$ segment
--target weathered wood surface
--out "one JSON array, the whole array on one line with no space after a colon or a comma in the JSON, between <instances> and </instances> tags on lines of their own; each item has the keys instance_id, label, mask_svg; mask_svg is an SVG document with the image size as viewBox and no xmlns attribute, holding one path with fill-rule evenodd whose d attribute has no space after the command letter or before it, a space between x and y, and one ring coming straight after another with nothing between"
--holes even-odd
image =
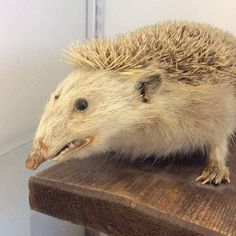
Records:
<instances>
[{"instance_id":1,"label":"weathered wood surface","mask_svg":"<svg viewBox=\"0 0 236 236\"><path fill-rule=\"evenodd\" d=\"M151 160L145 162L129 163L125 161L116 160L110 156L97 156L82 160L71 160L60 163L36 175L29 180L30 198L30 204L32 209L52 216L86 226L111 235L124 235L131 236L146 235L172 235L236 235L236 159L235 155L236 147L233 147L229 159L229 163L231 171L231 183L218 186L206 185L195 182L195 178L199 175L204 166L204 157L200 162L198 154L191 158L195 161L184 160L153 164Z\"/></svg>"}]
</instances>

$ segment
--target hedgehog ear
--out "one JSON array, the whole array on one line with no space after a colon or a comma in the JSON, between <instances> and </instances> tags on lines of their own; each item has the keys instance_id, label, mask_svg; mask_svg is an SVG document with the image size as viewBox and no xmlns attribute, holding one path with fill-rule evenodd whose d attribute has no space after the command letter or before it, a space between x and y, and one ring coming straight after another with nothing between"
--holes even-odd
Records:
<instances>
[{"instance_id":1,"label":"hedgehog ear","mask_svg":"<svg viewBox=\"0 0 236 236\"><path fill-rule=\"evenodd\" d=\"M158 90L161 84L162 76L160 73L156 73L154 74L148 75L148 76L137 81L136 88L138 91L143 102L148 102L149 100L149 96L154 93Z\"/></svg>"}]
</instances>

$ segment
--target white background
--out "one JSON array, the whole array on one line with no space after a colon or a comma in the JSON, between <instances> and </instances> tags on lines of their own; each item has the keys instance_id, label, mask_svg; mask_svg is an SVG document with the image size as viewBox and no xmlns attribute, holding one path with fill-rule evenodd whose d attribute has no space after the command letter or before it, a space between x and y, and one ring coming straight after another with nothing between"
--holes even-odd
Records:
<instances>
[{"instance_id":1,"label":"white background","mask_svg":"<svg viewBox=\"0 0 236 236\"><path fill-rule=\"evenodd\" d=\"M139 26L156 23L163 20L170 19L184 19L210 23L230 31L236 34L236 0L105 0L105 33L106 37L115 35L118 32L125 32L133 29Z\"/></svg>"}]
</instances>

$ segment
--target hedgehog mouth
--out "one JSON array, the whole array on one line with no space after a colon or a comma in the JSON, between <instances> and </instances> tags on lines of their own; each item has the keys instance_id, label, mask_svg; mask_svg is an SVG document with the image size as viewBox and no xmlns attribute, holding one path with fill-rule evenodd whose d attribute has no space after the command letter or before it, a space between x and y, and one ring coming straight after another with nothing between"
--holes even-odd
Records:
<instances>
[{"instance_id":1,"label":"hedgehog mouth","mask_svg":"<svg viewBox=\"0 0 236 236\"><path fill-rule=\"evenodd\" d=\"M63 160L70 154L83 148L92 142L93 138L91 137L87 137L82 139L73 141L63 146L54 156L49 159L51 159L56 161Z\"/></svg>"},{"instance_id":2,"label":"hedgehog mouth","mask_svg":"<svg viewBox=\"0 0 236 236\"><path fill-rule=\"evenodd\" d=\"M50 159L53 160L63 160L68 157L68 154L70 154L75 151L77 151L83 148L89 144L93 141L93 137L87 137L85 138L71 142L59 150L56 154L49 157L46 157L36 152L29 155L25 163L26 167L33 170L37 169L39 165L40 165L44 162Z\"/></svg>"}]
</instances>

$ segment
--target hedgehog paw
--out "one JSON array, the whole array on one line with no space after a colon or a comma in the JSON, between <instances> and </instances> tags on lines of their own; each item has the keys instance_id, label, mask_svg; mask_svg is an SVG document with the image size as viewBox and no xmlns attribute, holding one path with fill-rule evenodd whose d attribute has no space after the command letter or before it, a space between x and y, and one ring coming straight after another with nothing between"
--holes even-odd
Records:
<instances>
[{"instance_id":1,"label":"hedgehog paw","mask_svg":"<svg viewBox=\"0 0 236 236\"><path fill-rule=\"evenodd\" d=\"M221 166L221 167L214 165L210 165L206 167L202 173L196 180L202 182L202 184L212 183L213 184L217 185L221 183L226 181L226 182L230 183L229 175L230 176L229 168L225 166Z\"/></svg>"}]
</instances>

